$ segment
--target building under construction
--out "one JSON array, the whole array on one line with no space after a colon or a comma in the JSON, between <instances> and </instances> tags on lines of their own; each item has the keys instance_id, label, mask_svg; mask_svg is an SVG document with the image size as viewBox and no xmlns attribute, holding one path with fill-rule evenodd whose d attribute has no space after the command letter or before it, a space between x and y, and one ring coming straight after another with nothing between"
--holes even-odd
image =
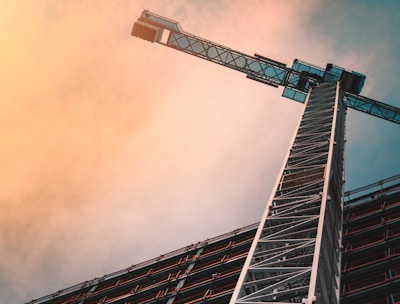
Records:
<instances>
[{"instance_id":1,"label":"building under construction","mask_svg":"<svg viewBox=\"0 0 400 304\"><path fill-rule=\"evenodd\" d=\"M344 194L344 164L346 113L348 109L354 109L400 125L400 108L360 95L366 78L363 74L328 63L324 68L295 59L290 68L285 64L257 54L251 56L183 31L178 22L144 10L132 29L133 36L174 49L246 74L248 78L273 87L283 86L283 96L305 105L283 165L259 223L173 252L141 264L74 286L37 300L31 303L164 303L168 304L221 303L241 304L272 303L330 304L347 303L400 303L400 246L400 185L398 176Z\"/></svg>"},{"instance_id":2,"label":"building under construction","mask_svg":"<svg viewBox=\"0 0 400 304\"><path fill-rule=\"evenodd\" d=\"M97 303L120 304L124 303L141 304L193 304L197 303L224 304L229 302L258 227L257 223L217 237L185 247L150 260L107 275L84 282L30 302L30 304L93 304ZM398 175L346 193L343 227L341 275L341 304L391 304L400 303L400 175Z\"/></svg>"},{"instance_id":3,"label":"building under construction","mask_svg":"<svg viewBox=\"0 0 400 304\"><path fill-rule=\"evenodd\" d=\"M386 187L382 181L370 186L345 193L350 197L354 196L354 198L348 198L345 204L343 234L341 289L341 304L359 303L380 304L389 304L400 303L400 191L399 176L386 181L397 181L392 185Z\"/></svg>"}]
</instances>

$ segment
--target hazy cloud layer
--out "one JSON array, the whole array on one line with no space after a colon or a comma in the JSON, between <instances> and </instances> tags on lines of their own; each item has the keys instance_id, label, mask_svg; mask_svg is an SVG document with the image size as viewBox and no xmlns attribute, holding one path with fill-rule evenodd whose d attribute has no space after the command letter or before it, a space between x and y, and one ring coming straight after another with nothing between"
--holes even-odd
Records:
<instances>
[{"instance_id":1,"label":"hazy cloud layer","mask_svg":"<svg viewBox=\"0 0 400 304\"><path fill-rule=\"evenodd\" d=\"M188 244L258 221L279 170L302 109L302 105L280 98L280 91L246 79L239 73L130 36L131 26L145 8L180 21L184 30L250 54L257 52L289 64L295 57L321 65L334 60L354 69L366 65L373 70L378 51L392 52L391 46L359 54L351 47L337 52L339 35L327 38L312 22L324 8L320 1L177 1L171 3L150 1L36 1L32 2L12 1L0 4L0 21L2 45L0 60L0 208L0 303L21 303L91 278L112 272ZM360 45L355 36L353 42L356 48ZM376 89L380 80L377 76L374 84ZM387 66L391 56L381 63Z\"/></svg>"}]
</instances>

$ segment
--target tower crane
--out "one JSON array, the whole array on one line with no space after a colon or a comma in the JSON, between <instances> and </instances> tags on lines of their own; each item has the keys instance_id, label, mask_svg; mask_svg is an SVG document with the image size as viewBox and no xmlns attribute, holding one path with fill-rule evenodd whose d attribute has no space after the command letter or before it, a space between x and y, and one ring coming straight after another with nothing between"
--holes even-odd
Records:
<instances>
[{"instance_id":1,"label":"tower crane","mask_svg":"<svg viewBox=\"0 0 400 304\"><path fill-rule=\"evenodd\" d=\"M287 154L285 162L277 179L234 291L230 303L235 304L267 303L338 304L340 295L340 278L344 171L344 133L347 108L351 108L400 125L400 109L376 100L360 95L366 78L363 74L345 69L330 63L323 68L295 59L291 67L258 54L251 56L185 32L178 22L153 13L145 9L133 26L132 35L151 42L155 42L238 71L246 74L247 78L275 87L284 86L282 96L304 104L304 110Z\"/></svg>"}]
</instances>

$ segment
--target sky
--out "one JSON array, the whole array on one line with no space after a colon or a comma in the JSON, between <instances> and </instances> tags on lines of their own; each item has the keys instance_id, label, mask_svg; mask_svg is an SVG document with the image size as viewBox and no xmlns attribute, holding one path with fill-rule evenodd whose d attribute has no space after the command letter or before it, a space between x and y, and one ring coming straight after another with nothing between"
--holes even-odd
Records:
<instances>
[{"instance_id":1,"label":"sky","mask_svg":"<svg viewBox=\"0 0 400 304\"><path fill-rule=\"evenodd\" d=\"M400 98L397 87L399 78L399 1L329 1L325 0L295 1L258 0L202 1L189 0L165 1L150 0L110 1L81 0L59 1L45 0L29 1L9 0L0 3L0 269L0 303L24 303L62 289L130 266L182 247L259 221L279 172L303 108L302 104L280 97L282 91L245 78L242 73L130 36L132 25L144 8L180 22L185 31L251 55L257 53L290 65L295 58L324 67L329 62L368 75L362 94L400 108ZM400 173L400 126L348 109L346 130L346 189L350 190Z\"/></svg>"}]
</instances>

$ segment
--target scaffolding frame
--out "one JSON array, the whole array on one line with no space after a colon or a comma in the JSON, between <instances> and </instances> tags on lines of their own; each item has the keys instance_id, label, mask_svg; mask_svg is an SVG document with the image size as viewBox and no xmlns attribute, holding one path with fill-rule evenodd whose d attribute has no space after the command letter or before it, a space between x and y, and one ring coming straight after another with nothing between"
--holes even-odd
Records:
<instances>
[{"instance_id":1,"label":"scaffolding frame","mask_svg":"<svg viewBox=\"0 0 400 304\"><path fill-rule=\"evenodd\" d=\"M349 196L362 192L365 193L346 201L345 205L343 231L343 253L341 299L341 304L400 304L400 185L399 181L400 175L397 175L345 193Z\"/></svg>"}]
</instances>

